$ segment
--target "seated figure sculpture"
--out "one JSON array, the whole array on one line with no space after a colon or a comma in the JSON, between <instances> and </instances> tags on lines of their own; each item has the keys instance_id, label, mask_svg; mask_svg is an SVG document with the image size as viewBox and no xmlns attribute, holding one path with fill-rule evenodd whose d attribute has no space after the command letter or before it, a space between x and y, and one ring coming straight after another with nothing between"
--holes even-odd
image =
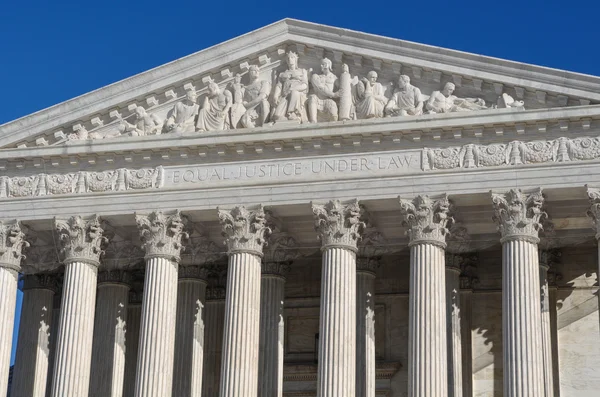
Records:
<instances>
[{"instance_id":1,"label":"seated figure sculpture","mask_svg":"<svg viewBox=\"0 0 600 397\"><path fill-rule=\"evenodd\" d=\"M357 83L356 88L357 93L356 114L359 119L380 118L384 116L384 108L388 99L384 95L384 87L377 81L378 75L374 70L367 73L367 78L363 78Z\"/></svg>"},{"instance_id":2,"label":"seated figure sculpture","mask_svg":"<svg viewBox=\"0 0 600 397\"><path fill-rule=\"evenodd\" d=\"M170 132L180 133L193 132L196 130L194 125L195 119L198 113L199 107L197 103L197 96L195 90L188 90L186 93L186 97L183 101L176 103L172 110L169 113L165 126L166 130Z\"/></svg>"},{"instance_id":3,"label":"seated figure sculpture","mask_svg":"<svg viewBox=\"0 0 600 397\"><path fill-rule=\"evenodd\" d=\"M267 80L259 79L259 67L255 65L251 65L248 72L249 80L249 84L244 86L243 99L242 103L245 109L245 113L242 116L240 121L243 127L248 128L252 128L256 126L261 126L265 123L270 111L270 106L268 99L271 89L271 85Z\"/></svg>"},{"instance_id":4,"label":"seated figure sculpture","mask_svg":"<svg viewBox=\"0 0 600 397\"><path fill-rule=\"evenodd\" d=\"M313 89L313 93L308 97L308 112L309 122L314 123L321 121L338 121L338 107L335 99L340 98L340 93L335 91L338 87L337 76L331 72L332 64L328 58L324 58L321 62L321 68L322 74L313 74L311 77L311 85Z\"/></svg>"},{"instance_id":5,"label":"seated figure sculpture","mask_svg":"<svg viewBox=\"0 0 600 397\"><path fill-rule=\"evenodd\" d=\"M198 130L202 132L207 131L218 131L228 129L230 128L230 122L229 113L232 103L232 96L230 90L224 90L223 93L216 82L210 81L208 85L208 93L204 100L204 103L198 114L198 120L196 126Z\"/></svg>"},{"instance_id":6,"label":"seated figure sculpture","mask_svg":"<svg viewBox=\"0 0 600 397\"><path fill-rule=\"evenodd\" d=\"M298 55L293 52L288 52L287 57L287 61L288 69L279 74L273 96L273 108L271 120L275 122L283 120L298 120L303 122L307 120L305 107L306 97L309 89L308 82L308 72L304 69L298 68Z\"/></svg>"},{"instance_id":7,"label":"seated figure sculpture","mask_svg":"<svg viewBox=\"0 0 600 397\"><path fill-rule=\"evenodd\" d=\"M401 75L398 79L398 86L385 108L385 114L387 117L394 116L412 116L421 115L423 112L423 99L420 89L410 84L410 78L406 75Z\"/></svg>"},{"instance_id":8,"label":"seated figure sculpture","mask_svg":"<svg viewBox=\"0 0 600 397\"><path fill-rule=\"evenodd\" d=\"M127 134L133 136L160 135L163 125L162 120L157 116L153 114L150 116L142 106L136 106L134 113L134 117L133 123L129 123L124 119L119 127L121 134Z\"/></svg>"},{"instance_id":9,"label":"seated figure sculpture","mask_svg":"<svg viewBox=\"0 0 600 397\"><path fill-rule=\"evenodd\" d=\"M429 113L443 113L460 112L480 110L487 109L484 100L479 98L460 98L454 95L455 86L453 83L447 82L442 91L434 91L431 95L426 106Z\"/></svg>"}]
</instances>

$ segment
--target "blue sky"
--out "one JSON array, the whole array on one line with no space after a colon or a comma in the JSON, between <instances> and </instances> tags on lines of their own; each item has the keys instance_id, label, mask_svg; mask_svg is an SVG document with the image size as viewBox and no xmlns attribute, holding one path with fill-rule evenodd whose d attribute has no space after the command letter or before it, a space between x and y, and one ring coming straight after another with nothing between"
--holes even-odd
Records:
<instances>
[{"instance_id":1,"label":"blue sky","mask_svg":"<svg viewBox=\"0 0 600 397\"><path fill-rule=\"evenodd\" d=\"M527 0L503 2L431 0L406 2L296 1L241 2L237 1L123 1L105 0L91 3L87 1L47 1L32 0L27 2L7 1L0 8L0 124L4 123L128 77L287 17L299 19L512 60L600 76L600 54L598 40L600 36L600 2L593 0L570 2L562 0Z\"/></svg>"}]
</instances>

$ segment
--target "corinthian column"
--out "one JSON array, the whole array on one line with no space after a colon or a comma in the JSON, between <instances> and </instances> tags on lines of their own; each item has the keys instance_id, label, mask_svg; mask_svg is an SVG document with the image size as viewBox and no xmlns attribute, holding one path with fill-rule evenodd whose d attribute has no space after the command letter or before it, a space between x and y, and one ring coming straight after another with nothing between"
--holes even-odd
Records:
<instances>
[{"instance_id":1,"label":"corinthian column","mask_svg":"<svg viewBox=\"0 0 600 397\"><path fill-rule=\"evenodd\" d=\"M13 380L11 390L11 397L45 397L47 384L49 356L49 341L54 295L58 289L56 275L39 274L24 276L22 312L19 329L19 334Z\"/></svg>"},{"instance_id":2,"label":"corinthian column","mask_svg":"<svg viewBox=\"0 0 600 397\"><path fill-rule=\"evenodd\" d=\"M125 336L129 295L131 281L131 274L122 270L114 270L99 272L96 311L94 330L94 339L92 351L92 374L90 392L90 397L121 397L123 393L125 362Z\"/></svg>"},{"instance_id":3,"label":"corinthian column","mask_svg":"<svg viewBox=\"0 0 600 397\"><path fill-rule=\"evenodd\" d=\"M544 377L545 396L554 397L555 372L555 367L558 363L554 361L556 346L556 301L555 303L556 296L550 296L556 291L555 280L556 274L548 271L560 255L560 251L556 249L547 249L545 250L539 250L540 279L541 293L542 348Z\"/></svg>"},{"instance_id":4,"label":"corinthian column","mask_svg":"<svg viewBox=\"0 0 600 397\"><path fill-rule=\"evenodd\" d=\"M65 220L55 220L55 227L60 239L65 267L62 299L55 359L52 390L52 397L87 397L89 393L91 363L97 280L97 269L99 265L99 258L102 252L102 246L106 241L97 215L85 220L78 215Z\"/></svg>"},{"instance_id":5,"label":"corinthian column","mask_svg":"<svg viewBox=\"0 0 600 397\"><path fill-rule=\"evenodd\" d=\"M596 233L595 237L598 243L598 277L597 277L600 283L600 189L596 188L587 187L587 192L590 202L590 207L587 212L587 215L592 219L594 228ZM598 294L598 304L600 308L600 294Z\"/></svg>"},{"instance_id":6,"label":"corinthian column","mask_svg":"<svg viewBox=\"0 0 600 397\"><path fill-rule=\"evenodd\" d=\"M357 243L365 224L359 219L361 210L356 200L347 204L335 200L322 205L312 205L315 222L315 227L322 244L322 272L321 287L317 397L356 396L356 332L357 328L356 315L356 259Z\"/></svg>"},{"instance_id":7,"label":"corinthian column","mask_svg":"<svg viewBox=\"0 0 600 397\"><path fill-rule=\"evenodd\" d=\"M202 388L202 397L211 397L218 396L220 381L221 361L224 323L225 317L225 290L224 283L213 283L209 281L209 285L207 289L205 317L205 340L204 369Z\"/></svg>"},{"instance_id":8,"label":"corinthian column","mask_svg":"<svg viewBox=\"0 0 600 397\"><path fill-rule=\"evenodd\" d=\"M141 322L142 302L143 294L141 291L141 287L137 288L134 282L134 288L130 290L127 311L126 346L124 380L123 396L128 397L134 395L135 391L136 370L137 362L140 328Z\"/></svg>"},{"instance_id":9,"label":"corinthian column","mask_svg":"<svg viewBox=\"0 0 600 397\"><path fill-rule=\"evenodd\" d=\"M446 239L450 219L448 214L450 205L447 196L435 199L419 195L411 201L400 199L401 211L409 238L410 256L409 335L409 354L408 367L409 397L446 397L448 393L446 317L445 270L445 255Z\"/></svg>"},{"instance_id":10,"label":"corinthian column","mask_svg":"<svg viewBox=\"0 0 600 397\"><path fill-rule=\"evenodd\" d=\"M186 221L177 210L173 215L166 215L159 211L155 211L146 216L136 214L136 220L145 252L145 276L136 378L135 397L170 397L172 392L176 321L178 267L182 246L182 240L188 236L184 229Z\"/></svg>"},{"instance_id":11,"label":"corinthian column","mask_svg":"<svg viewBox=\"0 0 600 397\"><path fill-rule=\"evenodd\" d=\"M463 352L461 340L461 319L462 315L461 310L460 279L462 256L454 254L446 254L446 315L448 354L448 397L463 397L462 354Z\"/></svg>"},{"instance_id":12,"label":"corinthian column","mask_svg":"<svg viewBox=\"0 0 600 397\"><path fill-rule=\"evenodd\" d=\"M530 194L525 194L515 188L504 194L491 194L494 207L494 219L498 224L498 229L501 233L503 272L503 349L504 397L544 397L544 384L542 346L542 330L538 250L540 219L544 214L541 209L544 200L540 189Z\"/></svg>"},{"instance_id":13,"label":"corinthian column","mask_svg":"<svg viewBox=\"0 0 600 397\"><path fill-rule=\"evenodd\" d=\"M262 207L254 211L249 211L242 205L229 211L219 210L219 216L228 249L229 260L226 296L220 393L220 397L257 397L258 388L259 332L260 316L260 287L261 261L263 246L270 231L266 225L265 214Z\"/></svg>"},{"instance_id":14,"label":"corinthian column","mask_svg":"<svg viewBox=\"0 0 600 397\"><path fill-rule=\"evenodd\" d=\"M0 396L6 395L8 387L8 379L10 364L10 360L15 312L17 291L18 274L22 257L21 251L23 246L27 247L29 245L25 240L25 235L21 230L20 224L18 221L12 224L5 224L0 221L0 336L0 378Z\"/></svg>"},{"instance_id":15,"label":"corinthian column","mask_svg":"<svg viewBox=\"0 0 600 397\"><path fill-rule=\"evenodd\" d=\"M200 397L202 389L204 342L204 335L205 331L203 313L206 295L208 268L195 265L193 266L181 266L179 270L179 277L177 307L177 326L175 342L175 352L173 388L172 396Z\"/></svg>"}]
</instances>

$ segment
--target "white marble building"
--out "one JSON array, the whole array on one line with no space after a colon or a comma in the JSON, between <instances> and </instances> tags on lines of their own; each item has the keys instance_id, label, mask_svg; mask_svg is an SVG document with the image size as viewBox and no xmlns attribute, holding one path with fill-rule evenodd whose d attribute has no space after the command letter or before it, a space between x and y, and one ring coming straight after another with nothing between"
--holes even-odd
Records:
<instances>
[{"instance_id":1,"label":"white marble building","mask_svg":"<svg viewBox=\"0 0 600 397\"><path fill-rule=\"evenodd\" d=\"M600 388L600 337L598 309L598 239L600 235L600 78L475 55L294 20L285 20L63 103L0 126L0 396L8 389L9 359L18 278L23 277L23 309L11 393L12 397L201 397L376 397L440 397L477 396L534 397L596 397Z\"/></svg>"}]
</instances>

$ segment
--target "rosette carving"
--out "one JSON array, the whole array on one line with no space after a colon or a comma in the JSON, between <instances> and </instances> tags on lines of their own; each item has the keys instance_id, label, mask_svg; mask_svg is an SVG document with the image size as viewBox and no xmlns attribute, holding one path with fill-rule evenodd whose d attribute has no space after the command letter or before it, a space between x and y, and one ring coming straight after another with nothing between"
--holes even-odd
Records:
<instances>
[{"instance_id":1,"label":"rosette carving","mask_svg":"<svg viewBox=\"0 0 600 397\"><path fill-rule=\"evenodd\" d=\"M494 215L492 219L498 223L498 229L502 237L501 242L513 239L524 239L536 244L539 242L539 231L543 229L541 222L542 218L546 217L546 213L542 209L544 201L541 188L529 194L525 194L519 189L512 189L508 192L504 194L498 194L492 193L492 200L494 207Z\"/></svg>"},{"instance_id":2,"label":"rosette carving","mask_svg":"<svg viewBox=\"0 0 600 397\"><path fill-rule=\"evenodd\" d=\"M184 248L182 242L190 236L186 231L187 219L181 215L180 211L177 211L173 214L167 215L160 211L155 211L147 215L141 215L135 214L135 217L146 259L160 257L179 262L181 258L181 252Z\"/></svg>"},{"instance_id":3,"label":"rosette carving","mask_svg":"<svg viewBox=\"0 0 600 397\"><path fill-rule=\"evenodd\" d=\"M454 220L450 215L451 204L447 195L443 195L440 199L433 199L426 195L418 195L412 201L408 200L400 199L401 213L404 218L403 225L408 227L407 233L409 237L410 245L423 243L434 244L446 248L446 238L449 233L449 228Z\"/></svg>"},{"instance_id":4,"label":"rosette carving","mask_svg":"<svg viewBox=\"0 0 600 397\"><path fill-rule=\"evenodd\" d=\"M590 202L590 206L587 212L588 217L592 219L596 233L596 239L600 239L600 189L595 188L587 187L587 192Z\"/></svg>"},{"instance_id":5,"label":"rosette carving","mask_svg":"<svg viewBox=\"0 0 600 397\"><path fill-rule=\"evenodd\" d=\"M218 209L219 218L228 249L229 253L244 252L248 252L257 255L262 256L266 238L270 235L271 231L266 225L265 213L262 206L253 211L248 210L243 206L237 206L230 210L224 210Z\"/></svg>"},{"instance_id":6,"label":"rosette carving","mask_svg":"<svg viewBox=\"0 0 600 397\"><path fill-rule=\"evenodd\" d=\"M55 219L55 228L58 235L61 246L61 254L65 259L65 263L78 261L85 262L98 266L100 257L103 253L107 240L103 235L103 231L99 217L95 215L88 219L85 219L80 216L74 216L66 220Z\"/></svg>"},{"instance_id":7,"label":"rosette carving","mask_svg":"<svg viewBox=\"0 0 600 397\"><path fill-rule=\"evenodd\" d=\"M29 243L25 239L25 234L19 221L15 221L14 223L6 224L0 221L0 267L4 267L16 271L20 271L21 267L21 260L25 257L22 253L23 248L29 247Z\"/></svg>"},{"instance_id":8,"label":"rosette carving","mask_svg":"<svg viewBox=\"0 0 600 397\"><path fill-rule=\"evenodd\" d=\"M312 208L315 219L315 228L322 243L322 248L333 247L343 247L357 252L357 244L365 227L365 223L360 218L362 211L356 199L351 202L343 205L339 200L332 200L323 205L312 204Z\"/></svg>"}]
</instances>

